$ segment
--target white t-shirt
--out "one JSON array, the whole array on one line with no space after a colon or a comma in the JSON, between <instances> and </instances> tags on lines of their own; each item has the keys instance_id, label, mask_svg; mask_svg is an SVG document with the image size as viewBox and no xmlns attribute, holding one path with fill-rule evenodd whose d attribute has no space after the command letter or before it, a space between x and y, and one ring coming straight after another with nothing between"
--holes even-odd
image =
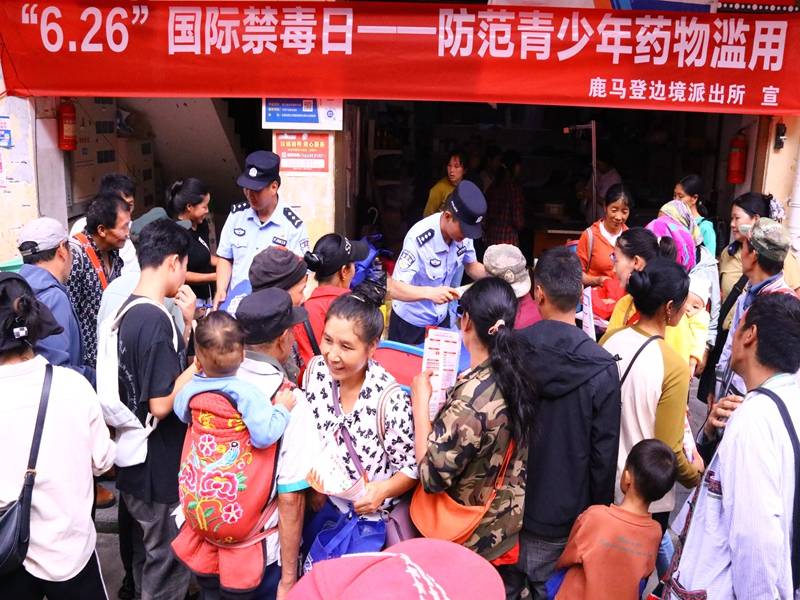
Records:
<instances>
[{"instance_id":1,"label":"white t-shirt","mask_svg":"<svg viewBox=\"0 0 800 600\"><path fill-rule=\"evenodd\" d=\"M277 494L301 491L310 487L306 481L306 477L312 466L314 459L321 450L312 413L302 390L296 389L294 393L297 405L292 409L289 424L281 440L277 469ZM259 361L246 357L237 373L238 377L257 386L271 399L283 382L284 376L275 364ZM266 538L266 565L279 561L280 553L279 534L275 533ZM279 517L277 510L266 523L265 529L271 529L278 526Z\"/></svg>"},{"instance_id":2,"label":"white t-shirt","mask_svg":"<svg viewBox=\"0 0 800 600\"><path fill-rule=\"evenodd\" d=\"M96 533L91 517L94 488L93 475L99 475L113 465L116 450L102 416L99 402L93 388L83 376L68 368L54 367L52 384L43 429L37 464L30 519L30 541L24 567L32 576L49 581L65 581L75 576L84 568L95 549ZM35 424L47 361L39 355L25 362L0 366L0 380L5 396L0 405L0 435L5 451L0 464L0 506L4 506L17 499L21 491Z\"/></svg>"},{"instance_id":3,"label":"white t-shirt","mask_svg":"<svg viewBox=\"0 0 800 600\"><path fill-rule=\"evenodd\" d=\"M615 246L617 241L623 230L621 229L617 234L613 234L606 229L603 222L600 220L599 227L601 234L610 244L613 248Z\"/></svg>"}]
</instances>

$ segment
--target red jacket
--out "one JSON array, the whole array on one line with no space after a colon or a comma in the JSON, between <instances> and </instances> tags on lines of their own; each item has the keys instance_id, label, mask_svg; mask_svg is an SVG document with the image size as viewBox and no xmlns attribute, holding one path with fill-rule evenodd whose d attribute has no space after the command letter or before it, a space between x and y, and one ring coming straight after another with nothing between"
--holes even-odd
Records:
<instances>
[{"instance_id":1,"label":"red jacket","mask_svg":"<svg viewBox=\"0 0 800 600\"><path fill-rule=\"evenodd\" d=\"M349 288L344 288L327 285L321 285L315 289L303 305L308 313L310 323L318 344L321 339L328 310L335 299L350 292ZM308 364L314 354L312 347L305 330L304 325L301 323L294 326L293 332L297 343L299 353L304 364Z\"/></svg>"}]
</instances>

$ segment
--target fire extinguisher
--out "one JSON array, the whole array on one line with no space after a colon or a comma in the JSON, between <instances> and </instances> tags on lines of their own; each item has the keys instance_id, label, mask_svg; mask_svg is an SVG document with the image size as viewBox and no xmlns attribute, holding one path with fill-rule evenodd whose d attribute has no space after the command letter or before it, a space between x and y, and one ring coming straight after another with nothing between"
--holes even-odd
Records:
<instances>
[{"instance_id":1,"label":"fire extinguisher","mask_svg":"<svg viewBox=\"0 0 800 600\"><path fill-rule=\"evenodd\" d=\"M62 100L57 110L58 132L58 147L63 150L72 151L76 150L77 144L76 110L74 104L67 100Z\"/></svg>"},{"instance_id":2,"label":"fire extinguisher","mask_svg":"<svg viewBox=\"0 0 800 600\"><path fill-rule=\"evenodd\" d=\"M746 177L747 151L748 147L747 139L741 129L730 143L728 158L727 177L728 183L735 184L740 184L744 182Z\"/></svg>"}]
</instances>

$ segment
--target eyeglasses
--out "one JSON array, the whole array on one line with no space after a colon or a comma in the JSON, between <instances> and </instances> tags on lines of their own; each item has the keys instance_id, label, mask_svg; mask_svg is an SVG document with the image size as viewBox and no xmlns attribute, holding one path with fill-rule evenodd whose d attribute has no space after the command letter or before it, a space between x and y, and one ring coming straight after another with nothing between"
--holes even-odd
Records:
<instances>
[{"instance_id":1,"label":"eyeglasses","mask_svg":"<svg viewBox=\"0 0 800 600\"><path fill-rule=\"evenodd\" d=\"M456 308L456 316L459 318L463 317L463 316L466 312L465 308L459 303Z\"/></svg>"}]
</instances>

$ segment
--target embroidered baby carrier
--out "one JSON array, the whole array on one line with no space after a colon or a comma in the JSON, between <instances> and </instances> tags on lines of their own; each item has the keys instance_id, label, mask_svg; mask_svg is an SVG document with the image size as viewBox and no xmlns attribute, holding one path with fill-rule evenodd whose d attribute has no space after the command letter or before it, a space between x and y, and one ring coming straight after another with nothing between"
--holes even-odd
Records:
<instances>
[{"instance_id":1,"label":"embroidered baby carrier","mask_svg":"<svg viewBox=\"0 0 800 600\"><path fill-rule=\"evenodd\" d=\"M279 443L260 449L252 446L249 432L231 398L223 392L211 391L195 395L189 403L192 419L185 438L179 474L179 498L185 522L172 546L176 554L193 572L203 575L218 575L222 589L241 591L254 589L259 585L265 568L266 554L264 539L276 529L264 531L264 527L278 507L276 501L270 502L275 484Z\"/></svg>"}]
</instances>

